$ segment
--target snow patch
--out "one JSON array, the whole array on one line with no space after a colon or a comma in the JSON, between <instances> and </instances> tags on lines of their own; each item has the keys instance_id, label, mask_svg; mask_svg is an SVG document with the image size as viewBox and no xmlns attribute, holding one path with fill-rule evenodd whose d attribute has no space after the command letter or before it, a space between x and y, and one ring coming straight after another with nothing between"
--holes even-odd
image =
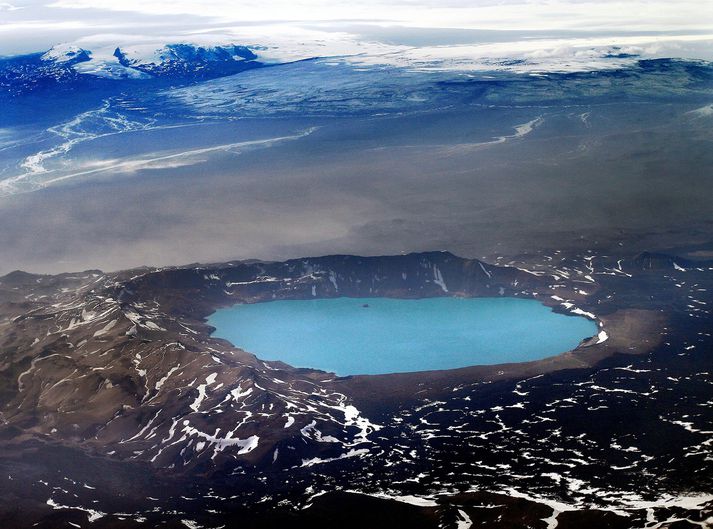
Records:
<instances>
[{"instance_id":1,"label":"snow patch","mask_svg":"<svg viewBox=\"0 0 713 529\"><path fill-rule=\"evenodd\" d=\"M105 513L92 509L81 507L70 506L62 505L56 502L50 497L45 503L56 510L61 509L77 510L82 511L87 513L89 522L93 522L107 515Z\"/></svg>"},{"instance_id":2,"label":"snow patch","mask_svg":"<svg viewBox=\"0 0 713 529\"><path fill-rule=\"evenodd\" d=\"M308 467L320 464L323 464L331 462L342 459L363 456L370 452L366 449L352 449L348 451L348 452L337 457L323 459L318 457L307 459L302 460L301 467Z\"/></svg>"},{"instance_id":3,"label":"snow patch","mask_svg":"<svg viewBox=\"0 0 713 529\"><path fill-rule=\"evenodd\" d=\"M458 512L457 529L470 529L473 523L470 518L463 510L459 509Z\"/></svg>"},{"instance_id":4,"label":"snow patch","mask_svg":"<svg viewBox=\"0 0 713 529\"><path fill-rule=\"evenodd\" d=\"M443 279L442 273L441 272L439 268L435 265L433 267L434 279L434 283L437 285L446 293L448 292L448 289Z\"/></svg>"},{"instance_id":5,"label":"snow patch","mask_svg":"<svg viewBox=\"0 0 713 529\"><path fill-rule=\"evenodd\" d=\"M198 412L200 408L202 402L207 396L206 387L214 383L218 373L212 373L206 377L205 383L198 386L198 395L190 407L194 412Z\"/></svg>"}]
</instances>

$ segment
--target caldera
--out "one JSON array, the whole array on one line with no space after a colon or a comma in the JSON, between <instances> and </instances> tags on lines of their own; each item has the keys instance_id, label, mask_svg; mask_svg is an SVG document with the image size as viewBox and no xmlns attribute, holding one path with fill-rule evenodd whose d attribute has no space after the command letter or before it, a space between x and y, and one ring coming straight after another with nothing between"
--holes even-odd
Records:
<instances>
[{"instance_id":1,"label":"caldera","mask_svg":"<svg viewBox=\"0 0 713 529\"><path fill-rule=\"evenodd\" d=\"M474 298L442 297L415 299L338 297L328 299L282 300L236 305L215 311L207 320L216 330L213 335L225 339L265 360L279 360L297 367L314 368L335 373L341 376L452 369L476 365L488 365L538 360L573 349L585 338L598 334L596 323L586 318L556 313L535 300L512 298Z\"/></svg>"}]
</instances>

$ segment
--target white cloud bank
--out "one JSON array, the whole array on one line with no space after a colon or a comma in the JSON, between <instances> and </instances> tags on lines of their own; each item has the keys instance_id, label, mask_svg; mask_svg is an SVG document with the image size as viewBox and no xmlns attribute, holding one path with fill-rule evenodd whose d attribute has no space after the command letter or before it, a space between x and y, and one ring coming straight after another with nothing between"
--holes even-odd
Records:
<instances>
[{"instance_id":1,"label":"white cloud bank","mask_svg":"<svg viewBox=\"0 0 713 529\"><path fill-rule=\"evenodd\" d=\"M444 68L462 70L487 68L508 58L526 61L525 69L551 69L555 64L566 70L615 66L621 62L605 56L631 52L646 57L674 57L713 60L713 3L709 0L630 0L389 0L260 0L56 0L48 4L30 0L18 5L0 2L3 22L0 26L0 56L23 52L43 51L60 42L73 42L111 60L115 46L160 45L172 42L196 42L202 44L238 44L263 47L258 54L262 60L286 61L318 56L351 56L360 62L397 65L427 69ZM437 31L442 42L419 42L419 35L432 35ZM410 43L402 40L404 30L411 34ZM448 39L457 33L458 41Z\"/></svg>"},{"instance_id":2,"label":"white cloud bank","mask_svg":"<svg viewBox=\"0 0 713 529\"><path fill-rule=\"evenodd\" d=\"M322 22L361 21L426 28L463 28L505 30L595 30L660 31L694 29L711 29L713 25L713 4L707 0L682 0L674 2L657 0L622 1L618 0L599 0L595 1L559 0L450 1L428 0L424 1L396 0L387 1L365 0L358 2L343 0L244 0L240 1L222 0L121 0L58 0L49 6L70 9L92 9L141 13L151 15L169 15L180 14L219 19L225 22L245 23L284 22Z\"/></svg>"}]
</instances>

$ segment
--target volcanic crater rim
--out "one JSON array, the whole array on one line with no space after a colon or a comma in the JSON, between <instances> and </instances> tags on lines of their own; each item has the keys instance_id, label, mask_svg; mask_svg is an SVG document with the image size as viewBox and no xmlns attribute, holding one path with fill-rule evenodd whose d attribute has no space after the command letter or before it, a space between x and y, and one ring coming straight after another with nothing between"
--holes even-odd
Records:
<instances>
[{"instance_id":1,"label":"volcanic crater rim","mask_svg":"<svg viewBox=\"0 0 713 529\"><path fill-rule=\"evenodd\" d=\"M236 348L253 354L262 361L284 363L296 369L313 370L343 378L454 371L475 367L500 367L513 364L543 361L597 343L603 332L601 320L560 310L535 297L497 296L468 296L457 293L453 295L414 297L374 296L370 297L336 296L314 297L310 299L266 299L218 308L208 316L211 338L225 340ZM350 310L358 305L362 308L376 308L389 326L391 317L398 316L392 332L382 338L389 340L392 333L396 344L384 344L377 340L372 350L362 340L381 330L370 327L366 330L352 331L353 326L374 325L368 314ZM544 324L543 333L554 332L560 343L576 334L582 336L583 322L574 322L578 328L566 328L564 319L554 320L559 316L577 317L594 326L595 334L584 334L575 347L554 345L537 347L537 333ZM394 363L389 371L375 370L363 362L364 358L376 360L384 354L400 354L407 365L411 362L435 365L450 353L451 358L444 360L457 363L452 367L418 368L400 368ZM451 305L445 308L438 301L433 314L422 314L424 306L405 306L401 314L389 313L395 306L374 304L381 300L408 301L447 300L476 301L468 306ZM322 324L322 318L332 316L332 311L338 311L340 316L355 319L346 324L339 318L334 323L341 325L336 336L328 331L316 337L311 326ZM427 316L430 321L422 322L436 330L444 326L451 333L438 336L421 335L412 338L398 333L421 333L421 326L411 325L411 319ZM487 362L489 355L505 355L503 340L513 340L519 337L523 338L508 347L513 360ZM275 352L282 347L273 341L280 332L295 338L293 345L285 347L282 353ZM249 306L266 305L290 301L290 305L272 305L278 313L250 312ZM291 318L306 318L313 318L306 327L289 328ZM311 355L309 351L320 347L323 342L329 349L329 358ZM458 319L457 324L451 326L447 320L439 321L439 310L449 311L449 315ZM359 349L350 350L351 340L342 341L340 334L354 332L351 339L359 341ZM510 335L507 327L517 323L528 328L519 330L519 336ZM301 301L327 302L323 307L292 305ZM239 336L233 326L242 320L249 327ZM464 337L457 334L466 332L471 323L481 332ZM458 352L451 349L453 338L465 340L457 346L462 349ZM359 367L350 362L350 355L361 354ZM489 308L479 307L476 303L491 300L496 303ZM355 302L353 307L330 303L338 300ZM527 322L529 317L542 318L536 326ZM330 368L319 366L323 361L342 368ZM503 325L494 333L487 325ZM414 340L407 346L399 343L403 339ZM465 358L473 355L474 363L466 363ZM510 305L499 305L498 300L509 301ZM310 342L309 346L297 342L305 339ZM521 301L530 303L512 305ZM288 330L282 330L286 321ZM263 331L269 325L270 333ZM549 311L536 314L540 309ZM360 321L359 316L368 316Z\"/></svg>"}]
</instances>

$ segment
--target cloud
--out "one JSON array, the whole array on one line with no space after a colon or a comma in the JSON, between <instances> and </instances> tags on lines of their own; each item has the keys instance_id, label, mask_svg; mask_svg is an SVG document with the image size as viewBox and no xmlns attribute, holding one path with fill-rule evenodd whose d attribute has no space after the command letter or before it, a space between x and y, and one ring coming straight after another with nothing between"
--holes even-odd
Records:
<instances>
[{"instance_id":1,"label":"cloud","mask_svg":"<svg viewBox=\"0 0 713 529\"><path fill-rule=\"evenodd\" d=\"M455 44L477 46L476 55L487 52L486 44L505 43L507 48L528 47L528 53L544 55L556 53L549 41L560 40L561 50L582 49L588 39L607 38L608 42L596 46L637 46L658 56L680 47L680 57L709 59L713 52L705 38L713 34L713 2L706 0L683 0L675 2L659 0L547 0L481 0L477 1L445 0L365 0L361 2L341 0L155 0L148 2L141 0L56 0L48 4L31 0L19 10L12 4L0 2L0 9L6 12L0 30L0 55L43 51L60 42L71 41L90 46L94 43L110 46L147 43L198 41L224 43L228 41L266 46L260 58L281 61L316 56L401 53L412 48L425 50L424 55L447 55L466 51L463 47L450 52L442 49ZM443 40L442 45L428 44L430 39Z\"/></svg>"},{"instance_id":2,"label":"cloud","mask_svg":"<svg viewBox=\"0 0 713 529\"><path fill-rule=\"evenodd\" d=\"M485 44L449 46L428 46L400 49L397 53L357 55L348 59L354 63L368 65L387 65L425 71L452 71L503 70L519 72L544 71L587 71L621 67L631 63L638 57L644 58L667 57L694 58L713 60L713 32L709 34L678 36L665 36L577 37L562 39L527 39Z\"/></svg>"},{"instance_id":3,"label":"cloud","mask_svg":"<svg viewBox=\"0 0 713 529\"><path fill-rule=\"evenodd\" d=\"M674 2L655 0L640 0L634 1L606 0L590 1L554 0L543 2L516 0L501 2L443 2L432 0L416 2L367 0L360 2L341 0L273 0L269 2L250 0L235 1L229 0L155 0L151 2L140 0L127 0L120 2L109 0L58 0L49 6L66 9L93 9L142 13L150 15L165 15L178 13L210 19L238 22L326 22L355 21L423 27L535 30L573 29L590 31L600 29L625 28L629 30L664 31L672 29L704 29L713 27L713 5L706 0L685 0Z\"/></svg>"}]
</instances>

